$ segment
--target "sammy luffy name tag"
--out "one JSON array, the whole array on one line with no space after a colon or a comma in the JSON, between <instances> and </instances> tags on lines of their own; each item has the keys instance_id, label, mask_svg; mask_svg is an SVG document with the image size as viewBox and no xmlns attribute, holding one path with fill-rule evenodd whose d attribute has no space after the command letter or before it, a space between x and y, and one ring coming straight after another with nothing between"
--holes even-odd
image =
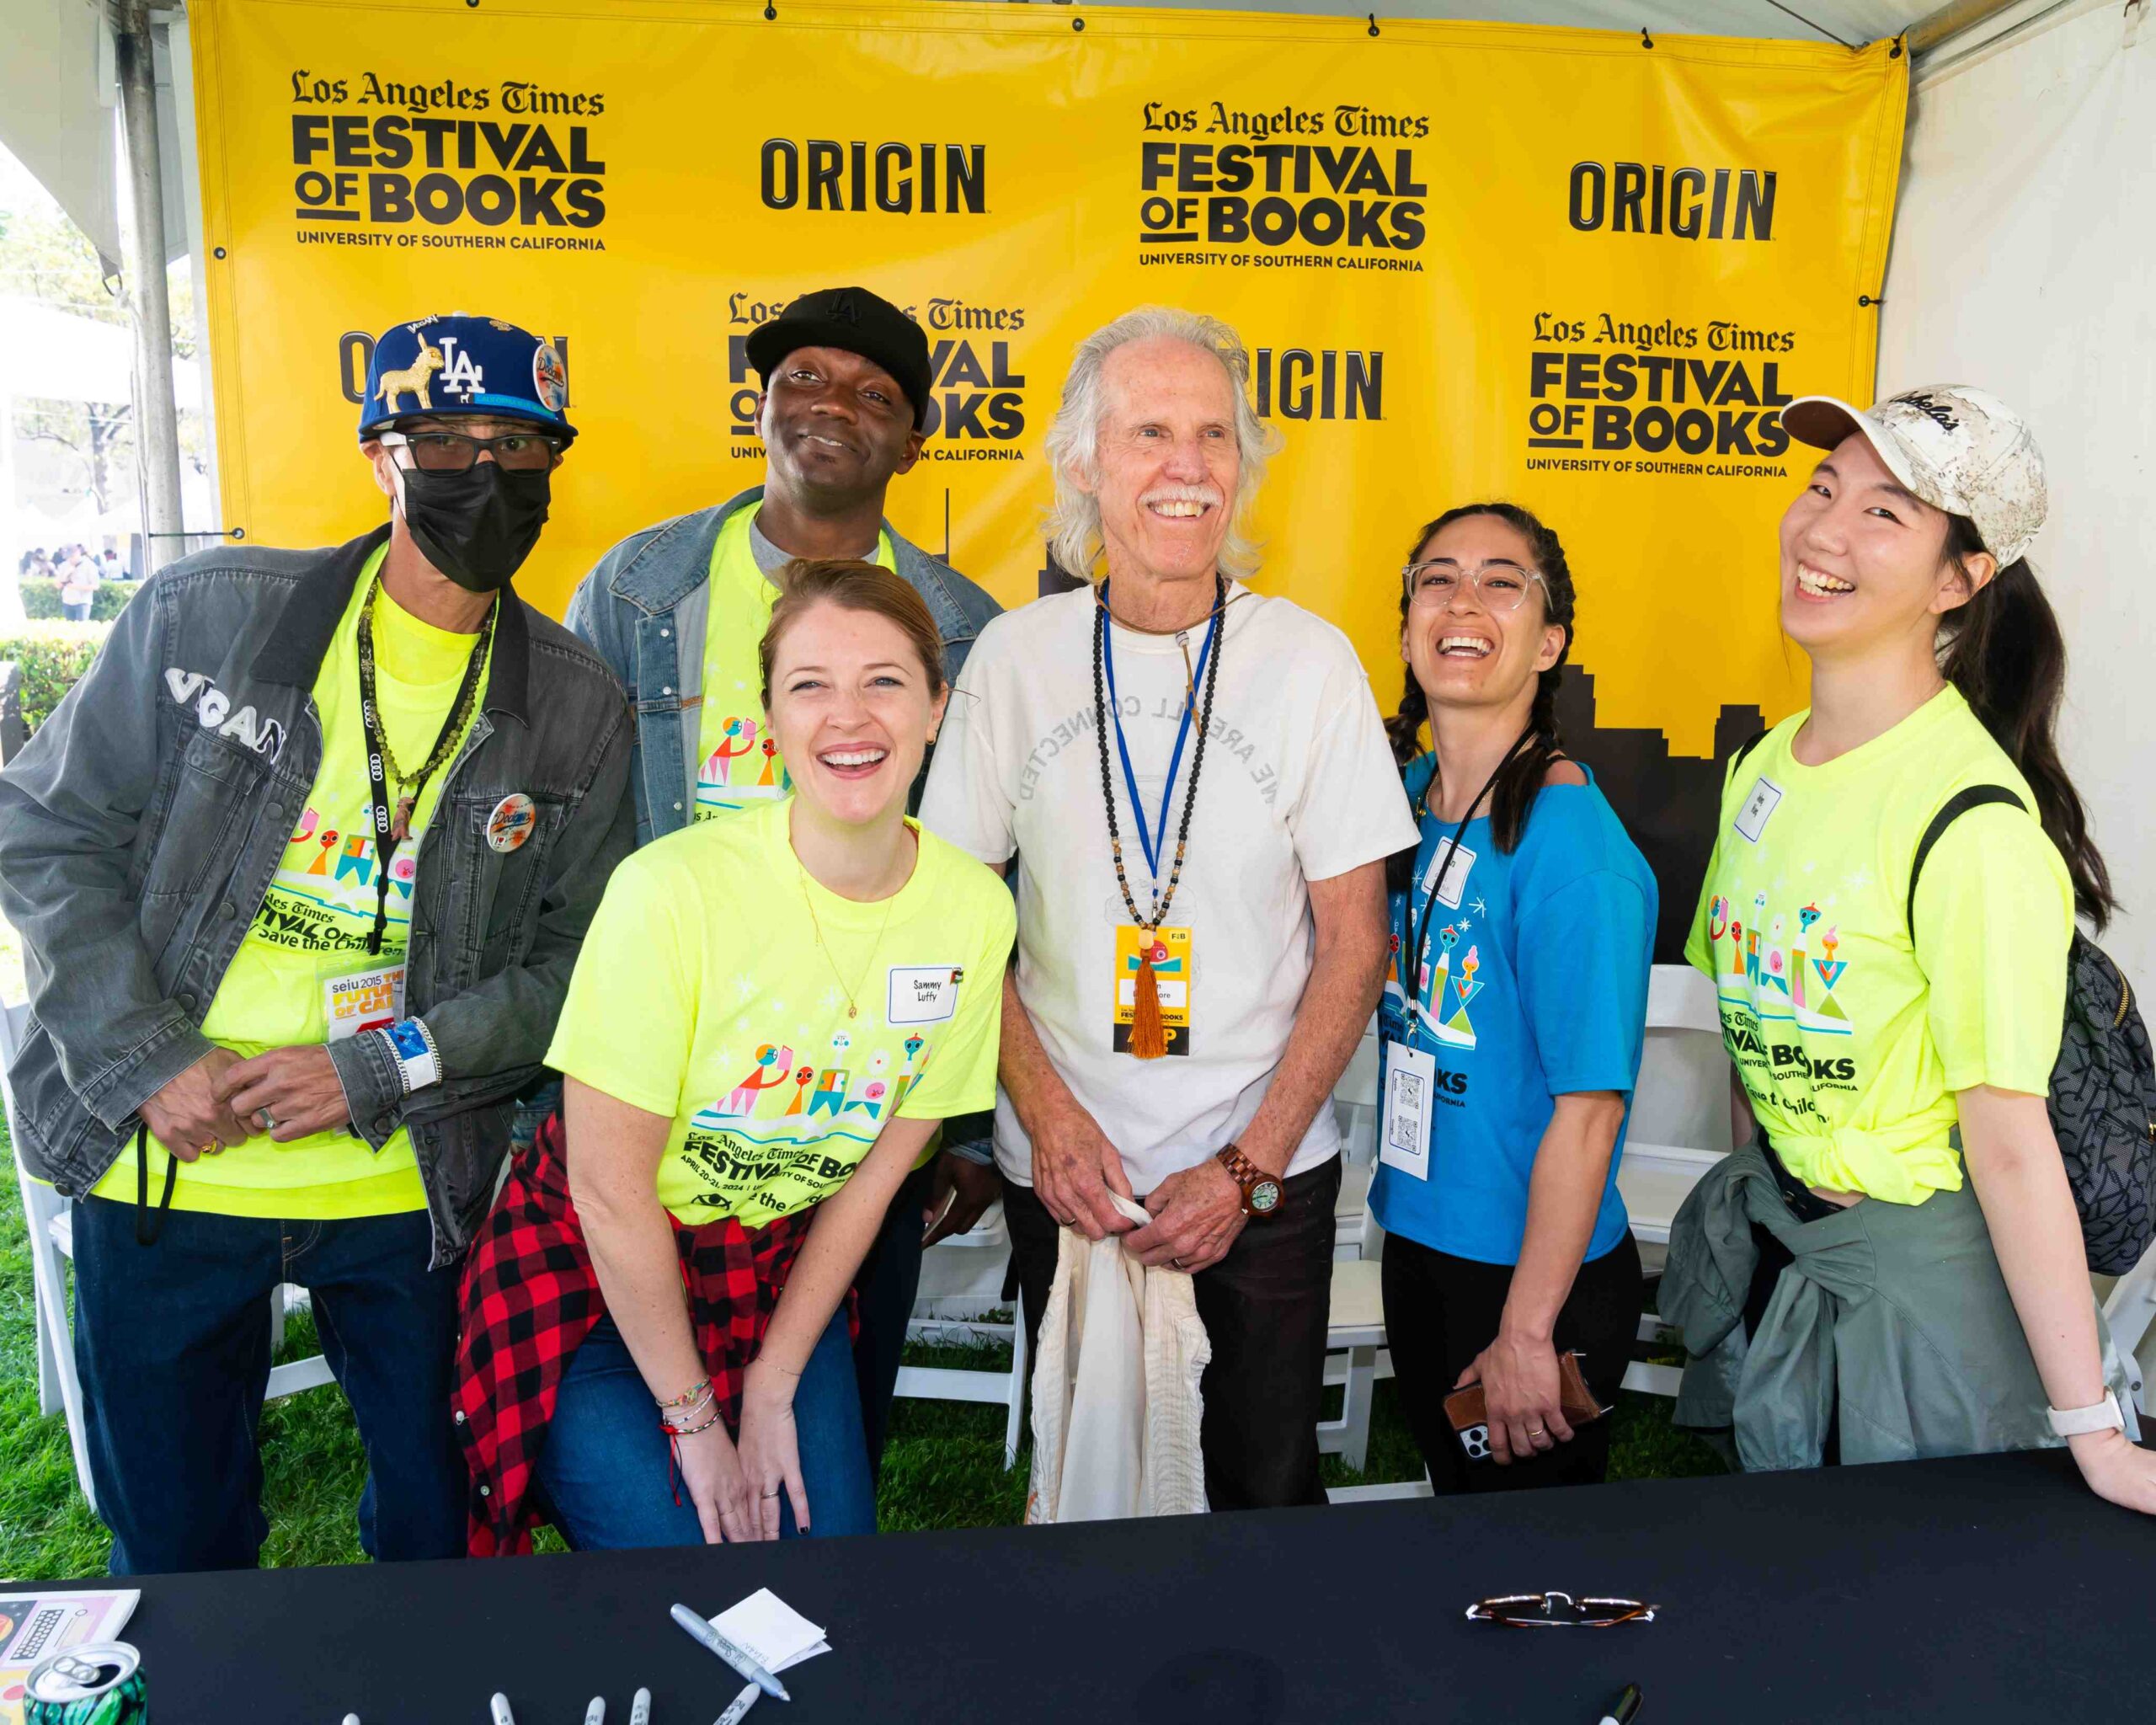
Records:
<instances>
[{"instance_id":1,"label":"sammy luffy name tag","mask_svg":"<svg viewBox=\"0 0 2156 1725\"><path fill-rule=\"evenodd\" d=\"M963 967L951 965L890 966L888 975L887 1023L894 1026L947 1022L954 1016L963 976Z\"/></svg>"},{"instance_id":2,"label":"sammy luffy name tag","mask_svg":"<svg viewBox=\"0 0 2156 1725\"><path fill-rule=\"evenodd\" d=\"M1128 1053L1136 1012L1138 978L1141 960L1150 948L1166 1055L1187 1056L1191 1053L1193 946L1189 928L1163 927L1151 932L1127 922L1117 925L1112 993L1112 1047L1116 1053Z\"/></svg>"}]
</instances>

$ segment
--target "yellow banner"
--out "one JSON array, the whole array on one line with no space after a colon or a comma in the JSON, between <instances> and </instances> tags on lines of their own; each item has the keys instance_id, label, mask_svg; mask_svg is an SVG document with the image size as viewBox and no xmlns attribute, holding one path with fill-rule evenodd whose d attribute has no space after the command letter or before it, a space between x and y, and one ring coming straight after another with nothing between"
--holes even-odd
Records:
<instances>
[{"instance_id":1,"label":"yellow banner","mask_svg":"<svg viewBox=\"0 0 2156 1725\"><path fill-rule=\"evenodd\" d=\"M348 444L371 334L411 316L461 308L510 318L556 339L566 355L577 442L522 591L555 611L605 547L639 526L724 498L760 477L745 335L799 291L858 281L906 307L929 331L938 374L929 458L891 490L894 523L1013 605L1043 590L1043 438L1075 341L1133 304L1171 302L1225 317L1256 353L1257 407L1286 434L1258 513L1267 560L1257 582L1335 619L1358 643L1386 710L1398 697L1397 575L1419 524L1458 502L1505 496L1540 512L1565 539L1580 590L1572 726L1635 824L1705 807L1697 761L1801 702L1797 668L1776 633L1774 523L1809 468L1779 428L1775 404L1807 391L1870 398L1876 314L1898 164L1908 61L1895 51L1503 26L995 4L760 1L194 0L218 452L227 527L271 545L333 542L381 519L384 503Z\"/></svg>"}]
</instances>

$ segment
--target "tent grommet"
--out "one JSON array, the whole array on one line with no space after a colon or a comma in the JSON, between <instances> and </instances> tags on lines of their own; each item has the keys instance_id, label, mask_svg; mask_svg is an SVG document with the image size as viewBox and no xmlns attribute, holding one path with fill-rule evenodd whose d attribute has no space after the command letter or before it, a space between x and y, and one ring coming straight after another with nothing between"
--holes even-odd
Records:
<instances>
[{"instance_id":1,"label":"tent grommet","mask_svg":"<svg viewBox=\"0 0 2156 1725\"><path fill-rule=\"evenodd\" d=\"M227 254L227 250L224 247L221 246L213 248L213 256L215 259L221 261L225 259Z\"/></svg>"},{"instance_id":2,"label":"tent grommet","mask_svg":"<svg viewBox=\"0 0 2156 1725\"><path fill-rule=\"evenodd\" d=\"M1641 29L1641 45L1644 49L1652 51L1655 45L1647 27L1643 25Z\"/></svg>"},{"instance_id":3,"label":"tent grommet","mask_svg":"<svg viewBox=\"0 0 2156 1725\"><path fill-rule=\"evenodd\" d=\"M1870 307L1883 305L1884 301L1883 296L1875 296L1865 294L1860 294L1858 302L1860 307Z\"/></svg>"},{"instance_id":4,"label":"tent grommet","mask_svg":"<svg viewBox=\"0 0 2156 1725\"><path fill-rule=\"evenodd\" d=\"M1380 36L1381 33L1374 13L1368 15L1369 20L1368 35L1374 38Z\"/></svg>"},{"instance_id":5,"label":"tent grommet","mask_svg":"<svg viewBox=\"0 0 2156 1725\"><path fill-rule=\"evenodd\" d=\"M1086 27L1085 19L1074 16L1071 21L1074 32L1082 33Z\"/></svg>"}]
</instances>

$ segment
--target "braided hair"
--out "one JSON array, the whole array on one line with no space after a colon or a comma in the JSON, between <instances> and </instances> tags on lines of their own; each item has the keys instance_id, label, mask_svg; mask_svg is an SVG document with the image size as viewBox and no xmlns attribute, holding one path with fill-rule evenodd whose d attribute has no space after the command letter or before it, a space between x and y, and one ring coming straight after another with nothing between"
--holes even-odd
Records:
<instances>
[{"instance_id":1,"label":"braided hair","mask_svg":"<svg viewBox=\"0 0 2156 1725\"><path fill-rule=\"evenodd\" d=\"M1505 521L1529 542L1534 565L1541 576L1545 624L1563 628L1566 640L1555 662L1540 672L1530 716L1531 740L1503 768L1492 791L1490 814L1492 837L1502 852L1516 851L1532 805L1550 765L1562 754L1556 701L1573 638L1575 589L1562 544L1556 533L1527 510L1507 502L1481 502L1450 509L1421 528L1407 552L1410 563L1419 558L1432 538L1456 520L1487 515ZM1403 772L1421 754L1420 734L1429 716L1428 701L1410 665L1405 668L1405 688L1396 714L1385 724L1397 765ZM1403 633L1412 601L1404 582L1400 603ZM1406 853L1407 871L1412 873L1412 851Z\"/></svg>"}]
</instances>

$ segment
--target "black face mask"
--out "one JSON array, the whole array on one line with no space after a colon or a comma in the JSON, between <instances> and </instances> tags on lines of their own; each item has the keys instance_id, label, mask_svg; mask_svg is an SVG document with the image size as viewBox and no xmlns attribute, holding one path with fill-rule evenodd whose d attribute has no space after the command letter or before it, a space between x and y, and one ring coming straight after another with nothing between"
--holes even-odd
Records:
<instances>
[{"instance_id":1,"label":"black face mask","mask_svg":"<svg viewBox=\"0 0 2156 1725\"><path fill-rule=\"evenodd\" d=\"M493 593L506 586L534 547L549 513L551 475L547 470L509 471L492 461L479 461L462 473L403 469L403 508L414 542L435 569L460 585L476 593Z\"/></svg>"}]
</instances>

